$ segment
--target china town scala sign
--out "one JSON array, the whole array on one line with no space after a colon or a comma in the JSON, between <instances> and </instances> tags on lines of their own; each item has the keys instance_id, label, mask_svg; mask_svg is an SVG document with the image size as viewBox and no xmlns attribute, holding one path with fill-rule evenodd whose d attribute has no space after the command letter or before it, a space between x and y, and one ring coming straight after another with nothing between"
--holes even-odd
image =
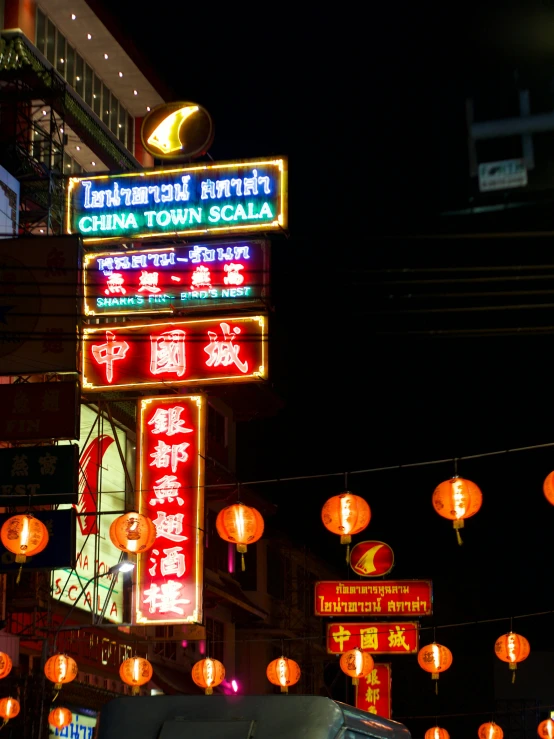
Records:
<instances>
[{"instance_id":1,"label":"china town scala sign","mask_svg":"<svg viewBox=\"0 0 554 739\"><path fill-rule=\"evenodd\" d=\"M132 322L86 327L83 332L83 389L94 391L122 390L139 387L160 388L198 383L227 383L264 380L267 376L266 316L235 316L189 320L159 319L155 321L136 323Z\"/></svg>"},{"instance_id":2,"label":"china town scala sign","mask_svg":"<svg viewBox=\"0 0 554 739\"><path fill-rule=\"evenodd\" d=\"M389 615L418 616L432 615L432 582L427 580L393 580L376 583L369 583L361 581L320 581L315 584L315 616L348 615L348 616L377 614L381 616Z\"/></svg>"}]
</instances>

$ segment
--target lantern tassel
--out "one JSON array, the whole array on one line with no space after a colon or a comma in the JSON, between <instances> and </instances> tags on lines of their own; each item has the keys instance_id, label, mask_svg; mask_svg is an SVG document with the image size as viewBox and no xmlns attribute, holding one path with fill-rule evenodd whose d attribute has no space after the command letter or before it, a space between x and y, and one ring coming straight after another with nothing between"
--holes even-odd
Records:
<instances>
[{"instance_id":1,"label":"lantern tassel","mask_svg":"<svg viewBox=\"0 0 554 739\"><path fill-rule=\"evenodd\" d=\"M347 544L346 551L346 560L347 564L350 564L350 544Z\"/></svg>"},{"instance_id":2,"label":"lantern tassel","mask_svg":"<svg viewBox=\"0 0 554 739\"><path fill-rule=\"evenodd\" d=\"M241 554L241 571L244 572L245 570L245 565L244 554Z\"/></svg>"},{"instance_id":3,"label":"lantern tassel","mask_svg":"<svg viewBox=\"0 0 554 739\"><path fill-rule=\"evenodd\" d=\"M58 696L60 691L58 690L57 690L52 699L52 704L53 704Z\"/></svg>"},{"instance_id":4,"label":"lantern tassel","mask_svg":"<svg viewBox=\"0 0 554 739\"><path fill-rule=\"evenodd\" d=\"M22 570L22 565L20 565L20 568L19 568L16 580L16 581L17 586L20 582Z\"/></svg>"},{"instance_id":5,"label":"lantern tassel","mask_svg":"<svg viewBox=\"0 0 554 739\"><path fill-rule=\"evenodd\" d=\"M3 721L2 725L0 727L0 731L5 727L9 720L10 719L5 718Z\"/></svg>"},{"instance_id":6,"label":"lantern tassel","mask_svg":"<svg viewBox=\"0 0 554 739\"><path fill-rule=\"evenodd\" d=\"M515 669L512 673L512 684L514 683L516 678L516 674Z\"/></svg>"},{"instance_id":7,"label":"lantern tassel","mask_svg":"<svg viewBox=\"0 0 554 739\"><path fill-rule=\"evenodd\" d=\"M460 534L460 530L457 528L455 529L457 538L458 545L463 545L463 541Z\"/></svg>"},{"instance_id":8,"label":"lantern tassel","mask_svg":"<svg viewBox=\"0 0 554 739\"><path fill-rule=\"evenodd\" d=\"M437 696L438 694L438 681L436 681L435 684L435 692Z\"/></svg>"}]
</instances>

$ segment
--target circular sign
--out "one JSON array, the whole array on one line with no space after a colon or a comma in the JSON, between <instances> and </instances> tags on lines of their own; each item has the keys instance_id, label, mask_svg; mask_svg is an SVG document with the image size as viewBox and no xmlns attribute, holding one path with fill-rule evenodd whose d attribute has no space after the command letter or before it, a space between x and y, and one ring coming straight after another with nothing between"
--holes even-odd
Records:
<instances>
[{"instance_id":1,"label":"circular sign","mask_svg":"<svg viewBox=\"0 0 554 739\"><path fill-rule=\"evenodd\" d=\"M189 159L201 156L207 152L214 138L214 127L212 119L208 112L200 105L190 102L174 102L160 105L152 109L143 120L141 130L141 136L143 147L156 158L176 160Z\"/></svg>"},{"instance_id":2,"label":"circular sign","mask_svg":"<svg viewBox=\"0 0 554 739\"><path fill-rule=\"evenodd\" d=\"M384 575L391 571L394 565L394 553L390 546L385 543L378 541L364 541L355 545L352 549L350 555L350 564L353 571L364 577L376 577Z\"/></svg>"}]
</instances>

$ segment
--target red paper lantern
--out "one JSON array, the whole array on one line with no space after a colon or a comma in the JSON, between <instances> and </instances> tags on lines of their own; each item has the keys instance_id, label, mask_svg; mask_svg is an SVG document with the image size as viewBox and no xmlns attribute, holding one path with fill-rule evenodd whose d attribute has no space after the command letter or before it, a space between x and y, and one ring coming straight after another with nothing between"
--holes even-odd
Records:
<instances>
[{"instance_id":1,"label":"red paper lantern","mask_svg":"<svg viewBox=\"0 0 554 739\"><path fill-rule=\"evenodd\" d=\"M299 665L293 660L282 656L269 663L266 670L266 676L271 683L280 687L282 692L287 693L288 687L296 684L300 680L301 672Z\"/></svg>"},{"instance_id":2,"label":"red paper lantern","mask_svg":"<svg viewBox=\"0 0 554 739\"><path fill-rule=\"evenodd\" d=\"M445 671L451 666L453 659L451 651L446 647L435 642L425 646L418 651L418 662L421 668L430 673L433 680L438 680L440 673ZM438 682L435 686L436 693L438 691Z\"/></svg>"},{"instance_id":3,"label":"red paper lantern","mask_svg":"<svg viewBox=\"0 0 554 739\"><path fill-rule=\"evenodd\" d=\"M359 685L359 678L365 678L374 669L374 661L371 655L367 652L363 652L358 648L354 648L342 654L340 660L340 667L343 672L352 678L352 685Z\"/></svg>"},{"instance_id":4,"label":"red paper lantern","mask_svg":"<svg viewBox=\"0 0 554 739\"><path fill-rule=\"evenodd\" d=\"M549 718L539 723L537 730L538 736L542 739L554 739L554 721Z\"/></svg>"},{"instance_id":5,"label":"red paper lantern","mask_svg":"<svg viewBox=\"0 0 554 739\"><path fill-rule=\"evenodd\" d=\"M424 735L424 739L450 739L449 733L443 728L436 726L427 730Z\"/></svg>"},{"instance_id":6,"label":"red paper lantern","mask_svg":"<svg viewBox=\"0 0 554 739\"><path fill-rule=\"evenodd\" d=\"M43 551L48 543L49 536L45 525L39 519L35 518L31 513L15 515L7 519L3 524L0 530L0 538L5 548L16 555L15 560L18 563L24 563L27 556L33 556Z\"/></svg>"},{"instance_id":7,"label":"red paper lantern","mask_svg":"<svg viewBox=\"0 0 554 739\"><path fill-rule=\"evenodd\" d=\"M464 520L472 516L478 512L482 504L482 493L478 486L469 480L457 476L443 482L436 487L432 497L432 504L437 513L452 522L460 545L462 542L459 530L464 527Z\"/></svg>"},{"instance_id":8,"label":"red paper lantern","mask_svg":"<svg viewBox=\"0 0 554 739\"><path fill-rule=\"evenodd\" d=\"M138 695L140 691L140 687L150 681L153 675L153 669L151 663L145 658L135 656L125 660L120 666L119 672L121 680L126 684L132 687L132 695Z\"/></svg>"},{"instance_id":9,"label":"red paper lantern","mask_svg":"<svg viewBox=\"0 0 554 739\"><path fill-rule=\"evenodd\" d=\"M48 719L49 724L59 730L60 730L70 725L72 721L72 712L68 709L64 707L59 706L51 710L49 714Z\"/></svg>"},{"instance_id":10,"label":"red paper lantern","mask_svg":"<svg viewBox=\"0 0 554 739\"><path fill-rule=\"evenodd\" d=\"M479 739L502 739L503 735L503 729L494 722L486 722L479 727L478 731L478 735Z\"/></svg>"},{"instance_id":11,"label":"red paper lantern","mask_svg":"<svg viewBox=\"0 0 554 739\"><path fill-rule=\"evenodd\" d=\"M66 654L59 653L52 656L48 659L44 667L44 672L48 680L54 683L56 690L60 690L62 685L72 681L77 677L78 671L78 667L76 661L71 657Z\"/></svg>"},{"instance_id":12,"label":"red paper lantern","mask_svg":"<svg viewBox=\"0 0 554 739\"><path fill-rule=\"evenodd\" d=\"M11 697L5 697L0 700L0 717L4 719L4 724L11 719L15 717L19 714L20 710L20 705L18 700Z\"/></svg>"},{"instance_id":13,"label":"red paper lantern","mask_svg":"<svg viewBox=\"0 0 554 739\"><path fill-rule=\"evenodd\" d=\"M112 542L117 548L128 553L135 554L143 553L150 549L153 545L157 535L156 527L150 518L142 514L135 512L128 512L116 518L110 526L109 535Z\"/></svg>"},{"instance_id":14,"label":"red paper lantern","mask_svg":"<svg viewBox=\"0 0 554 739\"><path fill-rule=\"evenodd\" d=\"M512 677L512 682L515 682L515 672L518 663L526 659L530 652L530 646L528 640L524 637L513 632L510 632L496 639L495 646L495 653L498 658L503 661L509 663L509 668L514 671Z\"/></svg>"},{"instance_id":15,"label":"red paper lantern","mask_svg":"<svg viewBox=\"0 0 554 739\"><path fill-rule=\"evenodd\" d=\"M218 514L216 520L216 528L219 535L225 541L236 544L237 551L242 554L242 568L244 571L244 554L247 550L247 545L252 544L260 539L264 530L264 521L262 516L255 508L246 506L241 503L236 503L221 510Z\"/></svg>"},{"instance_id":16,"label":"red paper lantern","mask_svg":"<svg viewBox=\"0 0 554 739\"><path fill-rule=\"evenodd\" d=\"M223 664L219 661L208 657L199 661L194 664L191 675L193 680L197 686L204 688L206 695L212 695L214 687L219 686L225 677L225 669Z\"/></svg>"},{"instance_id":17,"label":"red paper lantern","mask_svg":"<svg viewBox=\"0 0 554 739\"><path fill-rule=\"evenodd\" d=\"M371 520L371 511L369 506L363 498L347 491L339 495L331 497L322 507L321 516L324 526L330 531L340 536L341 544L347 545L346 559L349 563L349 557L351 537L365 529Z\"/></svg>"},{"instance_id":18,"label":"red paper lantern","mask_svg":"<svg viewBox=\"0 0 554 739\"><path fill-rule=\"evenodd\" d=\"M0 679L4 678L11 672L12 666L12 661L10 657L6 653L0 652Z\"/></svg>"},{"instance_id":19,"label":"red paper lantern","mask_svg":"<svg viewBox=\"0 0 554 739\"><path fill-rule=\"evenodd\" d=\"M543 491L546 498L550 504L554 505L554 471L548 475L544 481L543 486Z\"/></svg>"}]
</instances>

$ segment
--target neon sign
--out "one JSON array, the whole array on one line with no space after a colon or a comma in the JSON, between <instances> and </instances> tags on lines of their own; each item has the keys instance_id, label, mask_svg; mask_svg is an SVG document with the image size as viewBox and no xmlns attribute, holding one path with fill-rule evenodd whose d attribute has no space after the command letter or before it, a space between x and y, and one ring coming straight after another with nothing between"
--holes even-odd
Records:
<instances>
[{"instance_id":1,"label":"neon sign","mask_svg":"<svg viewBox=\"0 0 554 739\"><path fill-rule=\"evenodd\" d=\"M141 399L139 403L137 460L139 460L137 487L137 504L141 513L150 516L156 527L157 535L153 548L137 557L137 578L134 590L136 622L141 624L202 623L203 551L203 508L205 416L205 398L201 395L161 396Z\"/></svg>"},{"instance_id":2,"label":"neon sign","mask_svg":"<svg viewBox=\"0 0 554 739\"><path fill-rule=\"evenodd\" d=\"M137 387L164 388L195 383L224 383L260 381L267 378L266 316L221 317L192 320L159 319L155 322L106 324L83 328L83 389L90 391L122 390Z\"/></svg>"},{"instance_id":3,"label":"neon sign","mask_svg":"<svg viewBox=\"0 0 554 739\"><path fill-rule=\"evenodd\" d=\"M205 308L247 304L261 304L268 297L269 245L263 240L243 240L231 242L216 242L129 252L89 253L85 255L85 314L90 316L158 312L172 313L176 311L197 307Z\"/></svg>"},{"instance_id":4,"label":"neon sign","mask_svg":"<svg viewBox=\"0 0 554 739\"><path fill-rule=\"evenodd\" d=\"M128 238L140 240L168 236L237 233L243 232L279 230L287 227L287 161L283 158L272 160L248 160L228 163L192 165L164 170L151 170L120 175L105 175L69 179L66 218L66 232L80 234L85 242L106 242Z\"/></svg>"}]
</instances>

